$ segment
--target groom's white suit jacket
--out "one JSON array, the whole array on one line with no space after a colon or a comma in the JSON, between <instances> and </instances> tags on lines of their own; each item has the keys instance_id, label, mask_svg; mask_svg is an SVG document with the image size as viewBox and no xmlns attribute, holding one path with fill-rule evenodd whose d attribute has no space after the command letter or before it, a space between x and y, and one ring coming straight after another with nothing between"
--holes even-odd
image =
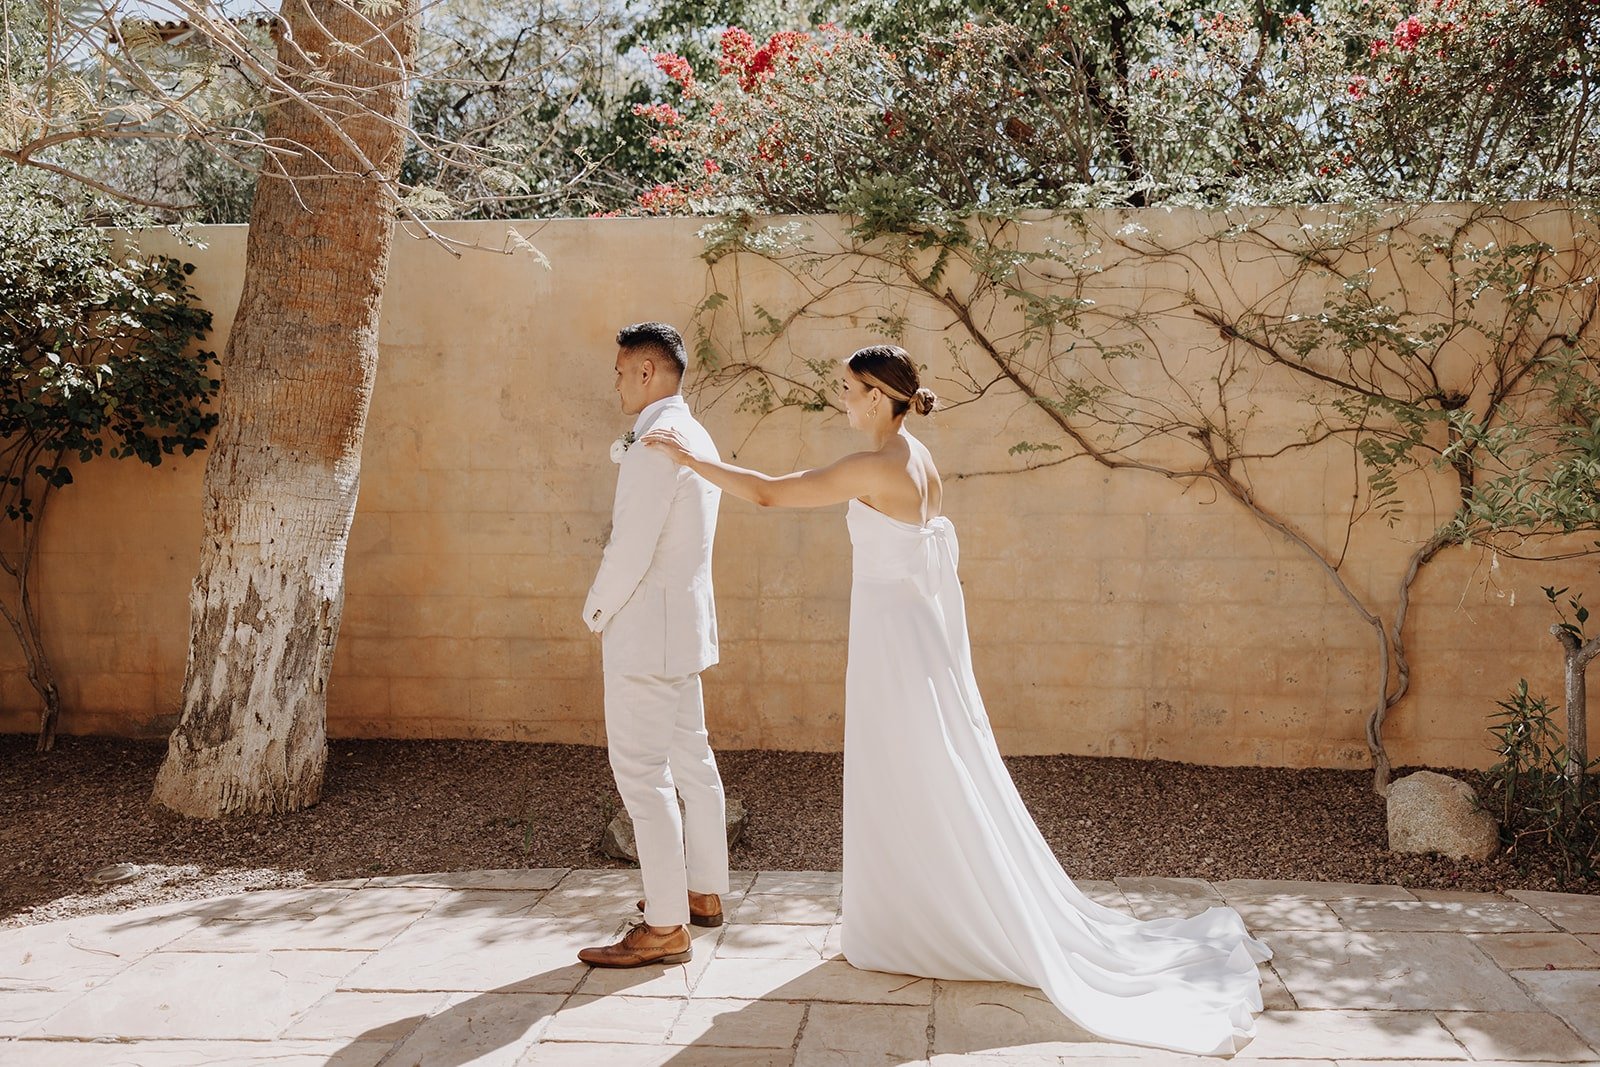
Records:
<instances>
[{"instance_id":1,"label":"groom's white suit jacket","mask_svg":"<svg viewBox=\"0 0 1600 1067\"><path fill-rule=\"evenodd\" d=\"M605 673L675 677L697 673L718 661L718 644L712 582L712 549L721 491L660 452L638 443L649 430L675 429L696 454L717 456L715 445L681 396L674 395L645 407L633 427L636 439L620 461L610 537L584 607L584 620L591 630L602 634Z\"/></svg>"}]
</instances>

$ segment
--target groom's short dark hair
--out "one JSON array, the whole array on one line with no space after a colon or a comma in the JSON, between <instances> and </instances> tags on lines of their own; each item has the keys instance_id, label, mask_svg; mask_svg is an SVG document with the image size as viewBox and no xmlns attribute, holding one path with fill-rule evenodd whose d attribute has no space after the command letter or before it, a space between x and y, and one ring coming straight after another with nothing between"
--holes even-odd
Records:
<instances>
[{"instance_id":1,"label":"groom's short dark hair","mask_svg":"<svg viewBox=\"0 0 1600 1067\"><path fill-rule=\"evenodd\" d=\"M687 359L682 338L676 329L670 325L659 322L643 322L624 327L617 333L617 344L624 350L649 350L672 363L681 378L686 371Z\"/></svg>"}]
</instances>

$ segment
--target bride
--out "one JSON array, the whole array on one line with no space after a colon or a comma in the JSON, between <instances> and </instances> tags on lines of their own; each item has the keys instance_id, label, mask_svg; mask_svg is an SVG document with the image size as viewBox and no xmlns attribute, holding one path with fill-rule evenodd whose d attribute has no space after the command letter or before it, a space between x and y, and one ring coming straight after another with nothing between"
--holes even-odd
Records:
<instances>
[{"instance_id":1,"label":"bride","mask_svg":"<svg viewBox=\"0 0 1600 1067\"><path fill-rule=\"evenodd\" d=\"M1200 1054L1231 1054L1255 1033L1252 1013L1262 1009L1256 963L1271 956L1232 909L1217 907L1193 917L1139 921L1088 899L1064 872L1026 810L996 747L972 669L954 528L942 511L942 483L930 452L903 425L908 410L928 415L937 402L904 349L883 344L858 350L848 359L841 390L850 425L868 438L869 447L824 467L774 477L693 454L673 431L656 431L641 439L725 491L762 506L815 507L847 502L853 566L846 687L842 948L852 966L938 979L1005 981L1039 988L1074 1022L1102 1038Z\"/></svg>"}]
</instances>

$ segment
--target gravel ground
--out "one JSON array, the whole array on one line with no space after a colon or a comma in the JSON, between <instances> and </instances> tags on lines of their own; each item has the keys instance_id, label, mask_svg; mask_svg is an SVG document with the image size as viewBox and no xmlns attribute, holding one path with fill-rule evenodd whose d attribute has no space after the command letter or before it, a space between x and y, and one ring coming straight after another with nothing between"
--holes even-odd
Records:
<instances>
[{"instance_id":1,"label":"gravel ground","mask_svg":"<svg viewBox=\"0 0 1600 1067\"><path fill-rule=\"evenodd\" d=\"M333 741L322 802L294 815L192 822L151 808L146 801L165 743L63 736L52 754L35 754L30 736L0 737L0 927L245 890L382 874L497 868L620 867L597 850L604 821L618 803L602 748L465 741ZM1533 856L1477 862L1389 854L1385 848L1384 809L1363 771L1219 768L1158 761L1060 756L1008 759L1017 786L1067 871L1078 878L1163 877L1306 879L1482 891L1521 888L1600 892L1600 883L1562 884L1553 858ZM746 835L732 850L731 865L744 870L830 870L842 866L840 754L728 750L718 754L728 794L744 801L750 814ZM86 876L110 864L139 864L141 875L116 886L94 887Z\"/></svg>"}]
</instances>

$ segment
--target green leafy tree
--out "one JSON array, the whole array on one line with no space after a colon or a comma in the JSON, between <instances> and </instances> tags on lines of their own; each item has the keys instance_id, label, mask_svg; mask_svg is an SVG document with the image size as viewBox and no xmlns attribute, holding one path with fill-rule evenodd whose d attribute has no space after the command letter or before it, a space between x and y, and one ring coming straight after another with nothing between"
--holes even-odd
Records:
<instances>
[{"instance_id":1,"label":"green leafy tree","mask_svg":"<svg viewBox=\"0 0 1600 1067\"><path fill-rule=\"evenodd\" d=\"M1575 331L1558 339L1531 369L1531 387L1519 403L1499 404L1494 419L1462 411L1454 420L1458 438L1450 458L1469 456L1487 473L1448 532L1457 542L1487 542L1508 555L1542 559L1600 552L1600 540L1574 547L1574 539L1600 533L1600 353ZM1550 631L1562 650L1566 720L1561 772L1571 795L1568 811L1585 809L1586 778L1592 766L1587 747L1588 730L1586 670L1600 654L1600 636L1588 633L1590 613L1579 594L1568 597L1569 590L1547 587L1544 593L1558 616ZM1587 311L1591 322L1600 312L1600 299L1591 294Z\"/></svg>"},{"instance_id":2,"label":"green leafy tree","mask_svg":"<svg viewBox=\"0 0 1600 1067\"><path fill-rule=\"evenodd\" d=\"M39 745L44 750L52 744L61 705L40 622L38 579L33 568L40 526L53 493L73 483L73 467L104 455L159 465L165 456L199 450L217 418L204 407L219 385L211 376L214 354L196 347L210 329L211 314L195 305L188 281L192 266L167 257L133 258L118 253L109 234L86 223L80 206L61 202L35 179L0 163L0 425L0 504L8 527L0 562L10 580L0 611L16 639L41 706Z\"/></svg>"},{"instance_id":3,"label":"green leafy tree","mask_svg":"<svg viewBox=\"0 0 1600 1067\"><path fill-rule=\"evenodd\" d=\"M1201 205L1400 201L1547 199L1600 193L1600 103L1593 55L1600 51L1600 9L1585 0L1559 0L1507 9L1484 0L1428 0L1417 13L1403 16L1360 0L1331 4L1310 15L1227 3L1205 18L1141 3L1128 7L1045 5L1020 22L986 21L922 29L898 41L839 27L766 36L733 27L721 33L714 77L694 67L650 113L660 127L654 146L680 161L679 177L641 202L648 211L853 211L892 185L940 210L960 212L1154 203Z\"/></svg>"}]
</instances>

